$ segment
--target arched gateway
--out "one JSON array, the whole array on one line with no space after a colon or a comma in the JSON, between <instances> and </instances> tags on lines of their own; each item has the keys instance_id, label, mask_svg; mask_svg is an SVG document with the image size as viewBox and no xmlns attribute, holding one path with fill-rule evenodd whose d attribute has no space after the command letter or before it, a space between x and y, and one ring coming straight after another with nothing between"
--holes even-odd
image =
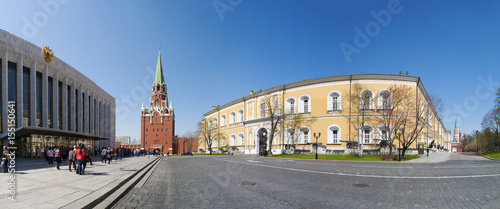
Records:
<instances>
[{"instance_id":1,"label":"arched gateway","mask_svg":"<svg viewBox=\"0 0 500 209\"><path fill-rule=\"evenodd\" d=\"M258 132L257 135L258 139L259 155L263 155L266 154L267 156L268 133L266 129L265 128L261 128Z\"/></svg>"}]
</instances>

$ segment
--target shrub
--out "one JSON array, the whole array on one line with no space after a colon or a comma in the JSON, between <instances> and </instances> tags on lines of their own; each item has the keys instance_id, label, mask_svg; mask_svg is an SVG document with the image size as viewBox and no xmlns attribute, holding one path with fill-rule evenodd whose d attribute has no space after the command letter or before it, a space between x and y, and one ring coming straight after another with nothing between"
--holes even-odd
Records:
<instances>
[{"instance_id":1,"label":"shrub","mask_svg":"<svg viewBox=\"0 0 500 209\"><path fill-rule=\"evenodd\" d=\"M399 159L398 155L394 154L390 156L391 159L396 161L399 160Z\"/></svg>"},{"instance_id":2,"label":"shrub","mask_svg":"<svg viewBox=\"0 0 500 209\"><path fill-rule=\"evenodd\" d=\"M382 160L386 160L389 159L389 155L385 154L382 154L381 157Z\"/></svg>"}]
</instances>

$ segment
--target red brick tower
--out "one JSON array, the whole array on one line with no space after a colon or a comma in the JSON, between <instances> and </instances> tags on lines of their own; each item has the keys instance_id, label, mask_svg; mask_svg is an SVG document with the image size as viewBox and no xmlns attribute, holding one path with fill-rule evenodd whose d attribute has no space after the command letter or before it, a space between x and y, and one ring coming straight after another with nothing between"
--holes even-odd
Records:
<instances>
[{"instance_id":1,"label":"red brick tower","mask_svg":"<svg viewBox=\"0 0 500 209\"><path fill-rule=\"evenodd\" d=\"M141 147L147 150L154 151L152 150L158 149L164 153L174 154L176 147L173 140L175 132L175 117L172 102L168 103L167 88L164 79L161 58L160 52L159 50L155 79L152 89L152 95L149 107L145 108L143 103L141 110Z\"/></svg>"}]
</instances>

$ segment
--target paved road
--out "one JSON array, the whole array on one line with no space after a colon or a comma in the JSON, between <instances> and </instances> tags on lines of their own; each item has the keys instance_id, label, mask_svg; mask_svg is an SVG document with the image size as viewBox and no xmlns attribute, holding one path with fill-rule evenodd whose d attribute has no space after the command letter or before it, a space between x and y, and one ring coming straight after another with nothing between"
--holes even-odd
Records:
<instances>
[{"instance_id":1,"label":"paved road","mask_svg":"<svg viewBox=\"0 0 500 209\"><path fill-rule=\"evenodd\" d=\"M113 208L500 208L500 162L458 154L453 154L447 162L426 164L416 163L359 163L323 161L313 161L260 158L256 156L215 156L171 157L161 162L144 185L140 188L133 188Z\"/></svg>"}]
</instances>

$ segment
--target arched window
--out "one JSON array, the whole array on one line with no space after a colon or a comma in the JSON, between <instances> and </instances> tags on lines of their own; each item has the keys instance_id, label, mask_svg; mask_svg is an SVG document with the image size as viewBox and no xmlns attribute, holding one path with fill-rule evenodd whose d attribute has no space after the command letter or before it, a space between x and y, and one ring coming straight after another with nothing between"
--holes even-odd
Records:
<instances>
[{"instance_id":1,"label":"arched window","mask_svg":"<svg viewBox=\"0 0 500 209\"><path fill-rule=\"evenodd\" d=\"M235 112L231 112L230 115L230 124L234 124L235 122L236 115Z\"/></svg>"},{"instance_id":2,"label":"arched window","mask_svg":"<svg viewBox=\"0 0 500 209\"><path fill-rule=\"evenodd\" d=\"M373 142L374 130L372 126L370 125L365 125L365 126L361 128L360 133L364 144L372 144Z\"/></svg>"},{"instance_id":3,"label":"arched window","mask_svg":"<svg viewBox=\"0 0 500 209\"><path fill-rule=\"evenodd\" d=\"M221 147L223 147L227 145L227 141L225 135L224 135L222 136L221 137Z\"/></svg>"},{"instance_id":4,"label":"arched window","mask_svg":"<svg viewBox=\"0 0 500 209\"><path fill-rule=\"evenodd\" d=\"M377 144L379 144L380 143L380 140L384 140L389 140L390 129L391 128L385 125L381 125L376 129L378 129L378 133L380 136L378 141L377 139Z\"/></svg>"},{"instance_id":5,"label":"arched window","mask_svg":"<svg viewBox=\"0 0 500 209\"><path fill-rule=\"evenodd\" d=\"M362 91L360 95L360 109L363 110L372 110L374 109L373 98L373 93L371 90L367 89L366 89Z\"/></svg>"},{"instance_id":6,"label":"arched window","mask_svg":"<svg viewBox=\"0 0 500 209\"><path fill-rule=\"evenodd\" d=\"M337 91L333 91L328 95L328 99L327 110L330 111L334 111L341 110L341 94Z\"/></svg>"},{"instance_id":7,"label":"arched window","mask_svg":"<svg viewBox=\"0 0 500 209\"><path fill-rule=\"evenodd\" d=\"M301 128L300 129L299 144L306 144L310 142L310 129L307 127L303 127Z\"/></svg>"},{"instance_id":8,"label":"arched window","mask_svg":"<svg viewBox=\"0 0 500 209\"><path fill-rule=\"evenodd\" d=\"M296 138L295 129L293 128L288 128L286 132L286 135L285 144L290 145L292 145L296 143L295 140L296 140L295 136Z\"/></svg>"},{"instance_id":9,"label":"arched window","mask_svg":"<svg viewBox=\"0 0 500 209\"><path fill-rule=\"evenodd\" d=\"M238 109L238 113L237 122L239 123L244 121L244 112L241 108L239 111Z\"/></svg>"},{"instance_id":10,"label":"arched window","mask_svg":"<svg viewBox=\"0 0 500 209\"><path fill-rule=\"evenodd\" d=\"M285 111L286 109L285 113L288 114L295 114L296 112L296 102L295 98L291 97L287 99L285 105Z\"/></svg>"},{"instance_id":11,"label":"arched window","mask_svg":"<svg viewBox=\"0 0 500 209\"><path fill-rule=\"evenodd\" d=\"M218 122L217 118L214 118L213 120L213 124L214 128L217 128L218 126Z\"/></svg>"},{"instance_id":12,"label":"arched window","mask_svg":"<svg viewBox=\"0 0 500 209\"><path fill-rule=\"evenodd\" d=\"M212 120L209 120L208 125L208 129L212 129Z\"/></svg>"},{"instance_id":13,"label":"arched window","mask_svg":"<svg viewBox=\"0 0 500 209\"><path fill-rule=\"evenodd\" d=\"M222 115L221 118L221 127L227 126L226 125L226 115Z\"/></svg>"},{"instance_id":14,"label":"arched window","mask_svg":"<svg viewBox=\"0 0 500 209\"><path fill-rule=\"evenodd\" d=\"M212 145L212 147L218 147L218 140L215 136L215 138L213 138Z\"/></svg>"},{"instance_id":15,"label":"arched window","mask_svg":"<svg viewBox=\"0 0 500 209\"><path fill-rule=\"evenodd\" d=\"M260 106L260 115L261 117L265 117L266 113L266 103L263 101L261 101Z\"/></svg>"},{"instance_id":16,"label":"arched window","mask_svg":"<svg viewBox=\"0 0 500 209\"><path fill-rule=\"evenodd\" d=\"M378 109L391 109L392 107L392 94L387 90L382 90L379 92L378 99Z\"/></svg>"},{"instance_id":17,"label":"arched window","mask_svg":"<svg viewBox=\"0 0 500 209\"><path fill-rule=\"evenodd\" d=\"M340 144L341 136L341 130L339 126L337 125L332 125L328 128L327 133L328 133L327 138L327 143L330 144Z\"/></svg>"},{"instance_id":18,"label":"arched window","mask_svg":"<svg viewBox=\"0 0 500 209\"><path fill-rule=\"evenodd\" d=\"M236 135L235 134L231 134L230 137L230 146L236 146Z\"/></svg>"},{"instance_id":19,"label":"arched window","mask_svg":"<svg viewBox=\"0 0 500 209\"><path fill-rule=\"evenodd\" d=\"M304 95L300 97L299 103L299 107L298 112L301 113L310 113L311 111L311 106L310 97L308 95Z\"/></svg>"},{"instance_id":20,"label":"arched window","mask_svg":"<svg viewBox=\"0 0 500 209\"><path fill-rule=\"evenodd\" d=\"M237 145L241 146L244 145L244 134L243 133L239 133L238 136Z\"/></svg>"}]
</instances>

